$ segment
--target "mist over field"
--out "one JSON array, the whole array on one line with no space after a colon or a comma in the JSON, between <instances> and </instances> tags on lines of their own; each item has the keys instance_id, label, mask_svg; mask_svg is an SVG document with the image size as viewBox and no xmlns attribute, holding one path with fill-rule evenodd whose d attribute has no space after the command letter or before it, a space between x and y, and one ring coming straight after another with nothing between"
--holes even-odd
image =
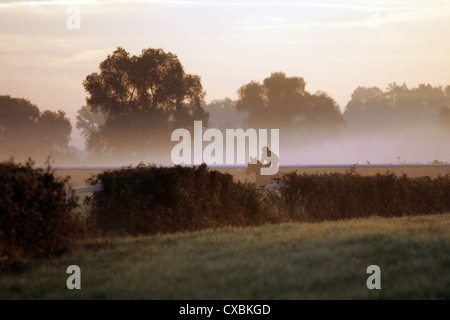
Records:
<instances>
[{"instance_id":1,"label":"mist over field","mask_svg":"<svg viewBox=\"0 0 450 320\"><path fill-rule=\"evenodd\" d=\"M13 158L23 162L30 156L41 166L49 156L53 164L59 166L116 166L143 163L172 164L171 151L177 142L171 141L171 133L178 128L190 130L192 139L194 121L202 121L203 129L216 128L224 134L226 129L280 129L280 164L426 163L450 161L448 143L450 123L450 88L448 81L449 21L447 15L449 4L444 1L360 1L273 2L207 1L198 2L168 1L85 1L1 1L0 6L0 89L0 160Z\"/></svg>"},{"instance_id":2,"label":"mist over field","mask_svg":"<svg viewBox=\"0 0 450 320\"><path fill-rule=\"evenodd\" d=\"M202 121L203 133L208 129L219 129L223 136L224 158L225 163L226 130L239 128L255 130L267 129L270 137L270 129L279 129L280 165L331 164L354 164L445 163L450 160L450 150L448 142L450 135L450 87L423 85L413 88L392 84L385 90L358 87L343 112L332 98L321 92L311 94L304 87L304 79L299 77L288 77L283 73L274 73L260 83L252 82L240 88L240 96L238 100L227 98L210 102L200 101L194 112L185 116L179 124L169 119L166 127L161 124L154 118L156 114L138 112L118 117L111 116L109 121L99 108L94 111L85 106L79 110L76 125L83 133L86 148L82 150L70 146L71 123L63 111L54 112L42 111L28 100L4 96L0 97L0 118L2 161L12 157L18 159L35 158L40 166L49 155L58 166L113 166L136 165L141 162L172 165L171 153L178 141L171 141L171 131L183 127L191 132L191 153L194 154L194 134L192 130L194 121ZM212 142L202 141L202 151ZM248 138L245 155L248 160ZM294 83L294 89L288 87Z\"/></svg>"},{"instance_id":3,"label":"mist over field","mask_svg":"<svg viewBox=\"0 0 450 320\"><path fill-rule=\"evenodd\" d=\"M309 164L384 164L415 163L427 164L433 162L448 162L450 158L450 150L448 141L450 134L448 118L443 112L448 108L438 106L449 104L448 100L436 102L433 107L414 107L424 102L412 102L401 110L396 106L389 106L388 102L377 110L368 110L362 103L358 105L360 114L346 110L343 112L344 122L337 128L331 128L325 124L314 127L280 128L280 163L284 165ZM233 128L233 122L239 127L244 123L245 116L236 112L230 100L217 101L209 106L211 125L222 129Z\"/></svg>"}]
</instances>

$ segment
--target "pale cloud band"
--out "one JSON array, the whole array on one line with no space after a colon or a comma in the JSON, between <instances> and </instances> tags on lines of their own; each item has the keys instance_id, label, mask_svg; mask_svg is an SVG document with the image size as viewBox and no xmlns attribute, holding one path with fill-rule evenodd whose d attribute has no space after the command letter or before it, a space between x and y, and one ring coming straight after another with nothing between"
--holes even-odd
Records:
<instances>
[{"instance_id":1,"label":"pale cloud band","mask_svg":"<svg viewBox=\"0 0 450 320\"><path fill-rule=\"evenodd\" d=\"M83 5L101 5L124 4L162 4L184 6L246 6L250 7L255 6L294 6L318 8L347 9L354 9L365 10L369 7L377 6L385 8L388 10L396 10L403 9L412 10L423 7L423 1L411 1L407 4L403 5L390 1L358 1L358 5L353 1L304 1L300 0L286 1L260 0L251 1L229 0L220 0L216 1L212 0L138 0L28 0L6 0L0 2L0 7L9 8L28 6L63 5L72 5L76 4ZM442 5L448 4L446 2L438 1Z\"/></svg>"},{"instance_id":2,"label":"pale cloud band","mask_svg":"<svg viewBox=\"0 0 450 320\"><path fill-rule=\"evenodd\" d=\"M426 2L416 0L401 3L389 1L358 1L357 4L353 1L303 1L299 0L287 1L260 0L252 1L226 0L162 0L28 0L5 0L0 2L0 9L10 9L43 6L67 6L71 5L94 6L135 5L166 5L180 7L213 7L217 6L236 7L257 7L266 6L279 8L286 7L296 7L358 11L362 11L368 14L375 8L379 9L383 14L383 23L395 23L430 20L440 17L447 17L450 9L450 2L438 0Z\"/></svg>"}]
</instances>

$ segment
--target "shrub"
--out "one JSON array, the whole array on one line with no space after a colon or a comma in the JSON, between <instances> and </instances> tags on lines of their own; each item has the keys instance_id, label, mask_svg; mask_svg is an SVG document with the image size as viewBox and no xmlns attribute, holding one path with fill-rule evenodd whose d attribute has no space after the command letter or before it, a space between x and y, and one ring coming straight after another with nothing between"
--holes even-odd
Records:
<instances>
[{"instance_id":1,"label":"shrub","mask_svg":"<svg viewBox=\"0 0 450 320\"><path fill-rule=\"evenodd\" d=\"M362 176L351 171L345 174L336 173L322 174L298 174L294 172L286 174L280 179L282 186L281 192L289 211L291 217L306 221L317 221L343 219L376 215L387 217L394 216L441 213L450 211L450 175L433 179L429 177L410 178L405 175L400 177L389 173L370 176Z\"/></svg>"},{"instance_id":2,"label":"shrub","mask_svg":"<svg viewBox=\"0 0 450 320\"><path fill-rule=\"evenodd\" d=\"M66 179L58 179L54 176L49 166L46 170L33 168L33 163L30 159L25 165L17 164L10 161L0 163L0 263L7 264L22 258L37 257L46 257L59 254L66 248L69 238L75 235L73 210L76 206L76 201Z\"/></svg>"},{"instance_id":3,"label":"shrub","mask_svg":"<svg viewBox=\"0 0 450 320\"><path fill-rule=\"evenodd\" d=\"M86 200L91 207L90 218L99 229L104 232L125 232L132 235L176 232L197 230L231 225L236 226L247 226L280 221L285 218L276 205L276 196L266 193L252 184L246 183L234 182L231 175L208 170L205 164L198 167L166 167L146 166L142 164L135 168L124 168L119 170L107 171L94 177L90 181L91 185L100 184L104 186L103 192L97 192Z\"/></svg>"}]
</instances>

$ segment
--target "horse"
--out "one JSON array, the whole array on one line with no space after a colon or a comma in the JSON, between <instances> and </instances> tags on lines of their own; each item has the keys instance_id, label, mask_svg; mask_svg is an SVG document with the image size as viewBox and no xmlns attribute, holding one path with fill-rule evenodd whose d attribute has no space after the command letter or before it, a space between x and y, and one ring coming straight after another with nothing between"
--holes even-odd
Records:
<instances>
[{"instance_id":1,"label":"horse","mask_svg":"<svg viewBox=\"0 0 450 320\"><path fill-rule=\"evenodd\" d=\"M258 159L255 163L251 163L256 160L251 158L250 162L249 162L247 167L245 173L247 176L254 172L256 176L255 185L260 186L264 186L270 182L270 176L267 176L261 175L261 168L267 168L271 166L271 162L270 162L266 164L262 164Z\"/></svg>"}]
</instances>

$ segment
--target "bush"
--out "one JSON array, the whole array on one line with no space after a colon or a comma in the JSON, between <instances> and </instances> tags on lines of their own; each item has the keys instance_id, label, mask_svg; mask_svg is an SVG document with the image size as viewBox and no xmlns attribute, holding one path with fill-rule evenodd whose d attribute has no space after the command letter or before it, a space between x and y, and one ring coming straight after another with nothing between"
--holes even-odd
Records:
<instances>
[{"instance_id":1,"label":"bush","mask_svg":"<svg viewBox=\"0 0 450 320\"><path fill-rule=\"evenodd\" d=\"M86 200L91 207L90 218L101 231L118 233L123 232L133 235L142 234L167 233L181 231L188 231L225 226L248 226L281 221L285 218L275 204L277 197L266 193L252 184L246 183L234 182L231 175L208 170L205 164L198 167L166 167L146 166L142 164L135 168L127 168L105 172L93 177L90 181L91 185L102 184L105 189L101 192L97 192Z\"/></svg>"},{"instance_id":2,"label":"bush","mask_svg":"<svg viewBox=\"0 0 450 320\"><path fill-rule=\"evenodd\" d=\"M286 174L280 179L283 186L281 192L286 203L291 217L306 221L317 221L343 219L376 215L386 217L408 215L442 213L450 211L450 176L433 178L428 177L410 178L405 175L400 177L388 173L371 176L362 176L353 172L349 172L345 174L334 173L324 174L298 174L294 172Z\"/></svg>"},{"instance_id":3,"label":"bush","mask_svg":"<svg viewBox=\"0 0 450 320\"><path fill-rule=\"evenodd\" d=\"M0 264L8 264L22 258L37 257L46 257L59 254L66 248L69 238L75 234L75 228L73 210L76 206L76 201L70 188L67 184L68 180L62 180L55 178L49 167L45 170L41 169L33 169L33 163L30 159L25 165L17 164L10 161L0 163Z\"/></svg>"}]
</instances>

